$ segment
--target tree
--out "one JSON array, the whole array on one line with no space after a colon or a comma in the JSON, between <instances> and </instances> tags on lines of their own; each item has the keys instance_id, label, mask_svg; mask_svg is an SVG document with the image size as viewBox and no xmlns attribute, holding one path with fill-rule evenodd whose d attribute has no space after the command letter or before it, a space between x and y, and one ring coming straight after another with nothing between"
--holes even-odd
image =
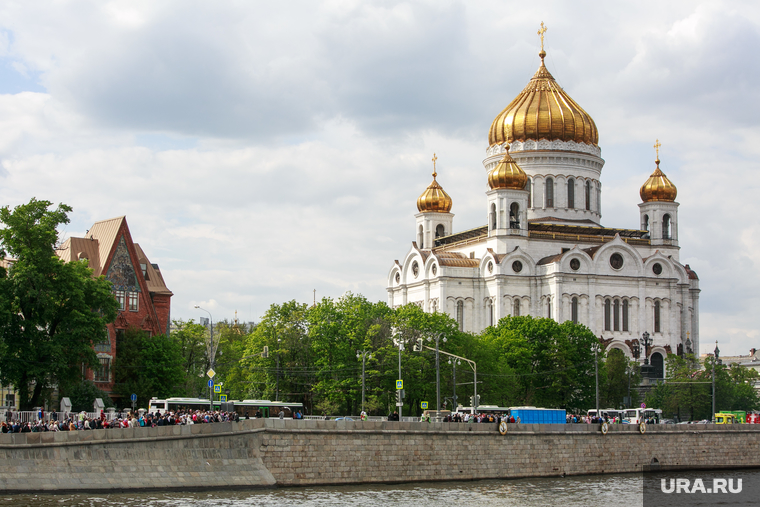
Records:
<instances>
[{"instance_id":1,"label":"tree","mask_svg":"<svg viewBox=\"0 0 760 507\"><path fill-rule=\"evenodd\" d=\"M106 408L115 406L108 394L100 389L92 381L84 381L77 385L69 387L66 394L70 399L72 406L71 412L78 412L82 411L89 412L93 411L95 398L101 398Z\"/></svg>"},{"instance_id":2,"label":"tree","mask_svg":"<svg viewBox=\"0 0 760 507\"><path fill-rule=\"evenodd\" d=\"M600 372L600 389L601 407L612 408L624 407L624 399L630 394L632 399L627 408L638 405L638 392L634 389L630 389L630 385L636 387L640 381L640 372L637 362L628 360L624 353L620 349L614 348L608 351Z\"/></svg>"},{"instance_id":3,"label":"tree","mask_svg":"<svg viewBox=\"0 0 760 507\"><path fill-rule=\"evenodd\" d=\"M98 361L91 345L106 333L106 324L116 318L117 303L111 292L111 284L103 277L94 278L86 260L65 263L56 256L55 249L58 242L57 226L69 223L68 215L73 209L63 203L51 211L52 202L40 201L33 198L28 204L20 205L12 210L7 206L0 209L0 222L6 227L0 230L0 251L14 259L9 270L0 270L0 377L4 383L15 385L19 392L19 405L23 411L41 405L43 389L79 384L82 377L82 365L93 367Z\"/></svg>"},{"instance_id":4,"label":"tree","mask_svg":"<svg viewBox=\"0 0 760 507\"><path fill-rule=\"evenodd\" d=\"M183 379L181 391L183 395L189 397L196 397L205 396L206 382L206 374L209 364L206 352L206 345L208 330L205 326L195 323L192 319L188 321L175 321L170 337L179 349L182 359Z\"/></svg>"},{"instance_id":5,"label":"tree","mask_svg":"<svg viewBox=\"0 0 760 507\"><path fill-rule=\"evenodd\" d=\"M183 385L184 379L183 360L178 344L165 335L152 336L136 327L129 327L117 345L116 357L114 363L114 375L115 379L114 392L126 400L130 399L131 394L137 394L137 407L147 407L151 397L165 398L183 394Z\"/></svg>"}]
</instances>

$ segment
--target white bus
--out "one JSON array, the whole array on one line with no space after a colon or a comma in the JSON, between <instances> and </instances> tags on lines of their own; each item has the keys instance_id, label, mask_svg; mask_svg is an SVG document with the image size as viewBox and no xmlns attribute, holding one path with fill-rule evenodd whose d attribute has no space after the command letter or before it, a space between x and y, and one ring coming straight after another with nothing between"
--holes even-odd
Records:
<instances>
[{"instance_id":1,"label":"white bus","mask_svg":"<svg viewBox=\"0 0 760 507\"><path fill-rule=\"evenodd\" d=\"M649 421L650 423L657 424L661 424L662 418L662 410L660 409L644 408L646 409L638 408L633 409L628 409L624 411L624 417L626 422L630 424L638 424Z\"/></svg>"},{"instance_id":2,"label":"white bus","mask_svg":"<svg viewBox=\"0 0 760 507\"><path fill-rule=\"evenodd\" d=\"M241 418L254 418L258 412L263 417L277 417L281 409L285 417L290 418L295 411L300 411L303 415L303 404L298 402L292 402L261 400L229 400L223 409L221 401L213 401L213 410L233 411L232 405ZM165 399L151 398L148 412L164 414L168 411L189 410L208 410L211 402L207 399L197 398L172 397Z\"/></svg>"},{"instance_id":3,"label":"white bus","mask_svg":"<svg viewBox=\"0 0 760 507\"><path fill-rule=\"evenodd\" d=\"M608 408L610 409L600 409L599 413L600 412L602 417L609 417L611 421L614 418L624 418L624 410L620 410L614 409ZM597 413L596 409L588 410L587 415L589 417L596 417Z\"/></svg>"}]
</instances>

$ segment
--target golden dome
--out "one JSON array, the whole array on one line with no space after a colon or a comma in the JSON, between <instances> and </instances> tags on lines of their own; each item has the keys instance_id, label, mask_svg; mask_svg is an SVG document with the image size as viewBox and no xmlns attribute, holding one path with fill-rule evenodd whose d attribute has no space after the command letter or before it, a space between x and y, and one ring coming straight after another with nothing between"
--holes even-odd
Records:
<instances>
[{"instance_id":1,"label":"golden dome","mask_svg":"<svg viewBox=\"0 0 760 507\"><path fill-rule=\"evenodd\" d=\"M533 140L559 140L598 145L598 130L593 120L557 83L543 64L546 53L542 50L539 54L541 61L540 67L526 87L494 120L489 130L489 146L506 142Z\"/></svg>"},{"instance_id":2,"label":"golden dome","mask_svg":"<svg viewBox=\"0 0 760 507\"><path fill-rule=\"evenodd\" d=\"M433 162L434 162L433 181L420 196L417 201L417 207L420 212L434 212L447 213L451 210L453 203L452 199L443 189L436 180L437 173L435 169L435 163L437 159L434 153Z\"/></svg>"},{"instance_id":3,"label":"golden dome","mask_svg":"<svg viewBox=\"0 0 760 507\"><path fill-rule=\"evenodd\" d=\"M488 174L488 183L491 189L516 189L521 190L525 188L528 178L526 174L512 158L509 154L508 147L504 156L499 162Z\"/></svg>"},{"instance_id":4,"label":"golden dome","mask_svg":"<svg viewBox=\"0 0 760 507\"><path fill-rule=\"evenodd\" d=\"M663 201L674 202L677 195L677 188L666 176L659 168L659 157L656 161L656 169L640 189L640 196L643 202Z\"/></svg>"}]
</instances>

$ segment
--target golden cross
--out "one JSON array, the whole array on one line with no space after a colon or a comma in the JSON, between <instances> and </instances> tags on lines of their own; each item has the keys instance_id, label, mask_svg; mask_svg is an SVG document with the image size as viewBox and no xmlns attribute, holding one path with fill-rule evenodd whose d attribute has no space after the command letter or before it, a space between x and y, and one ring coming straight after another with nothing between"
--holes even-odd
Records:
<instances>
[{"instance_id":1,"label":"golden cross","mask_svg":"<svg viewBox=\"0 0 760 507\"><path fill-rule=\"evenodd\" d=\"M656 157L659 161L659 149L661 146L661 144L657 138L655 145L654 143L654 146L656 150Z\"/></svg>"},{"instance_id":2,"label":"golden cross","mask_svg":"<svg viewBox=\"0 0 760 507\"><path fill-rule=\"evenodd\" d=\"M540 36L541 40L541 51L544 51L544 35L548 28L544 26L543 20L541 23L541 27L538 31L537 34Z\"/></svg>"},{"instance_id":3,"label":"golden cross","mask_svg":"<svg viewBox=\"0 0 760 507\"><path fill-rule=\"evenodd\" d=\"M437 157L435 153L434 154L434 155L432 159L431 159L434 163L434 170L433 174L434 178L437 174L436 169L436 162L438 158Z\"/></svg>"}]
</instances>

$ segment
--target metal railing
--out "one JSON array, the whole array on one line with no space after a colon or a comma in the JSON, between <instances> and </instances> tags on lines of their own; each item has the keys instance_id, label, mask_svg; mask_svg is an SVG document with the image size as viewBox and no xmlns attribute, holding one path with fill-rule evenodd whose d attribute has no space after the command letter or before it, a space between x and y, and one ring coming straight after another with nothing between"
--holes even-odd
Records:
<instances>
[{"instance_id":1,"label":"metal railing","mask_svg":"<svg viewBox=\"0 0 760 507\"><path fill-rule=\"evenodd\" d=\"M30 422L38 422L40 418L38 411L12 411L10 420L23 423ZM112 420L116 418L123 418L127 416L128 412L117 412L105 411L104 414L107 420ZM72 416L76 419L78 419L79 412L64 413L62 412L56 412L57 421L68 419ZM100 413L96 412L85 412L85 416L90 419L100 418ZM44 412L44 422L49 422L54 419L52 412ZM8 411L3 411L0 415L0 421L8 421Z\"/></svg>"}]
</instances>

